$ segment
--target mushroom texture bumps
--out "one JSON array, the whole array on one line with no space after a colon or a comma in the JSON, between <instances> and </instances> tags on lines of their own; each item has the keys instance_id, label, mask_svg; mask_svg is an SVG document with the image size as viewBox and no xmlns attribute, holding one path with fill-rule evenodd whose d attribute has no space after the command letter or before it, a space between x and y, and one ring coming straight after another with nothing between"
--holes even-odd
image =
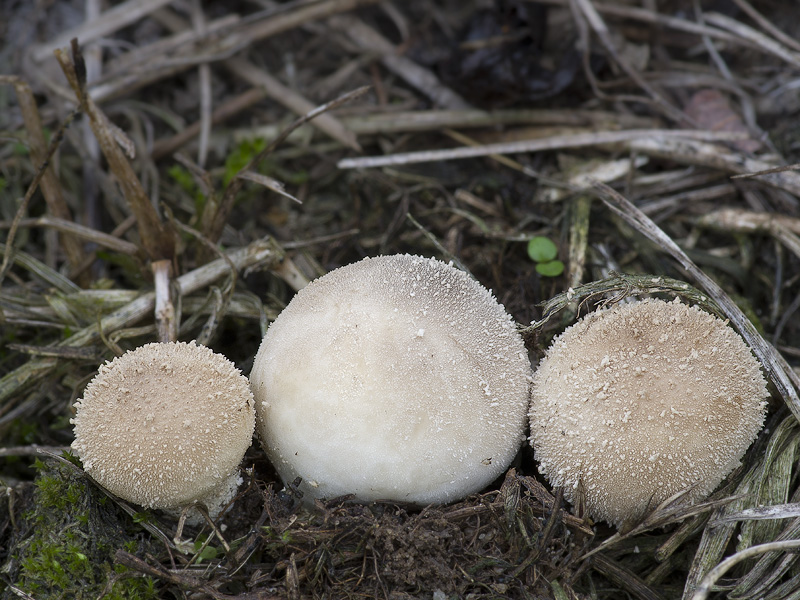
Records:
<instances>
[{"instance_id":1,"label":"mushroom texture bumps","mask_svg":"<svg viewBox=\"0 0 800 600\"><path fill-rule=\"evenodd\" d=\"M574 503L580 487L584 490L586 511L591 517L625 528L670 497L686 489L685 501L697 501L710 493L737 464L763 425L768 393L759 365L737 333L720 319L683 303L649 299L590 313L554 340L534 376L530 414L532 443L541 471L553 485L563 487L566 499Z\"/></svg>"},{"instance_id":2,"label":"mushroom texture bumps","mask_svg":"<svg viewBox=\"0 0 800 600\"><path fill-rule=\"evenodd\" d=\"M247 448L251 445L255 419L252 396L247 380L227 358L195 343L149 343L102 365L77 404L74 420L75 439L72 445L88 474L115 495L148 508L176 510L199 501L205 503L213 517L233 497L241 479L237 469Z\"/></svg>"},{"instance_id":3,"label":"mushroom texture bumps","mask_svg":"<svg viewBox=\"0 0 800 600\"><path fill-rule=\"evenodd\" d=\"M361 502L382 499L421 504L450 502L482 489L505 470L523 441L530 386L530 362L511 317L486 289L462 272L439 261L416 256L398 255L371 258L334 270L302 289L270 326L257 355L250 378L256 402L257 428L265 451L286 483L301 477L306 499L354 494Z\"/></svg>"}]
</instances>

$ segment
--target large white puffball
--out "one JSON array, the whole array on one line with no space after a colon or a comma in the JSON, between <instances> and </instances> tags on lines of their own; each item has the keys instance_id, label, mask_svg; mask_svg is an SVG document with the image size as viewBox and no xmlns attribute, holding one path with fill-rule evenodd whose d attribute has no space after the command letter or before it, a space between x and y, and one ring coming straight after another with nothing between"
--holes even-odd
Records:
<instances>
[{"instance_id":1,"label":"large white puffball","mask_svg":"<svg viewBox=\"0 0 800 600\"><path fill-rule=\"evenodd\" d=\"M461 271L437 260L407 255L374 257L334 270L303 288L270 326L255 359L250 381L256 401L257 429L263 447L285 483L302 477L301 487L307 499L353 494L360 501L390 500L424 504L450 502L480 490L505 471L524 439L530 388L530 363L514 322L488 290Z\"/></svg>"}]
</instances>

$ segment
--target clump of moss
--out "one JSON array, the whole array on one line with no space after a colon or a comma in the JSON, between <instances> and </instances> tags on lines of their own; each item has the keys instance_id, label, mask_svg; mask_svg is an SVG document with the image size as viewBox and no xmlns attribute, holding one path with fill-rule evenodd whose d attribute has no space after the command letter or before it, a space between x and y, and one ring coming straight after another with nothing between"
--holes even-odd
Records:
<instances>
[{"instance_id":1,"label":"clump of moss","mask_svg":"<svg viewBox=\"0 0 800 600\"><path fill-rule=\"evenodd\" d=\"M149 543L149 539L139 531L131 531L128 523L109 499L88 482L80 470L67 462L52 461L35 463L38 473L35 481L34 504L24 515L15 533L7 564L3 568L16 587L38 599L53 598L95 599L101 597L110 600L148 600L158 598L155 580L131 573L124 567L113 562L113 554L118 547L135 554L142 552ZM0 597L14 597L11 589L5 589Z\"/></svg>"}]
</instances>

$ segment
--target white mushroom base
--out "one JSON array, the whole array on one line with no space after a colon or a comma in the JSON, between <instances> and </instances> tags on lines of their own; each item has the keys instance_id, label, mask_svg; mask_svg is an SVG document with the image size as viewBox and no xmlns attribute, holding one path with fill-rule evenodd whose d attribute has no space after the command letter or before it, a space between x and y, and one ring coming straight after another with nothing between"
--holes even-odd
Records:
<instances>
[{"instance_id":1,"label":"white mushroom base","mask_svg":"<svg viewBox=\"0 0 800 600\"><path fill-rule=\"evenodd\" d=\"M211 519L215 519L222 511L235 497L243 481L241 473L237 470L226 478L218 487L209 490L205 496L183 506L177 506L161 509L166 513L178 519L182 514L186 513L186 523L190 525L199 525L205 523L206 519L196 507L197 503L203 503Z\"/></svg>"},{"instance_id":2,"label":"white mushroom base","mask_svg":"<svg viewBox=\"0 0 800 600\"><path fill-rule=\"evenodd\" d=\"M409 256L389 256L365 260L333 271L300 291L269 329L256 358L250 380L256 401L257 429L265 450L285 483L302 477L301 489L308 499L354 494L358 500L397 500L421 505L452 501L482 489L503 473L523 442L530 383L530 366L525 349L510 317L485 288L459 271L439 261Z\"/></svg>"}]
</instances>

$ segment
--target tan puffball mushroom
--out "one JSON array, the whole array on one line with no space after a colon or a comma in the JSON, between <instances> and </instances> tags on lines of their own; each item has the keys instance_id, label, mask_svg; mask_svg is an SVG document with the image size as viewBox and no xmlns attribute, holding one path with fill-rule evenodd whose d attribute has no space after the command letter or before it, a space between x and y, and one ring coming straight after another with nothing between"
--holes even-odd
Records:
<instances>
[{"instance_id":1,"label":"tan puffball mushroom","mask_svg":"<svg viewBox=\"0 0 800 600\"><path fill-rule=\"evenodd\" d=\"M97 375L86 387L83 398L76 403L77 413L73 420L75 439L72 445L87 472L100 484L119 497L147 508L176 510L198 501L206 504L213 517L234 496L241 479L238 468L245 452L251 444L255 420L252 395L247 380L227 358L195 343L148 343L101 366Z\"/></svg>"},{"instance_id":2,"label":"tan puffball mushroom","mask_svg":"<svg viewBox=\"0 0 800 600\"><path fill-rule=\"evenodd\" d=\"M532 443L541 471L554 486L564 487L565 498L574 503L580 483L585 493L586 512L592 517L625 528L675 494L695 485L685 496L686 502L702 499L716 487L737 464L763 425L768 392L759 365L741 338L727 323L691 305L649 299L590 313L554 340L534 376L530 415Z\"/></svg>"},{"instance_id":3,"label":"tan puffball mushroom","mask_svg":"<svg viewBox=\"0 0 800 600\"><path fill-rule=\"evenodd\" d=\"M460 271L440 261L409 255L372 257L332 271L301 290L269 328L256 357L250 379L256 402L257 430L266 452L285 483L300 477L306 500L352 494L362 502L382 499L423 504L452 502L485 487L506 469L524 440L530 381L530 363L514 322L489 291Z\"/></svg>"}]
</instances>

